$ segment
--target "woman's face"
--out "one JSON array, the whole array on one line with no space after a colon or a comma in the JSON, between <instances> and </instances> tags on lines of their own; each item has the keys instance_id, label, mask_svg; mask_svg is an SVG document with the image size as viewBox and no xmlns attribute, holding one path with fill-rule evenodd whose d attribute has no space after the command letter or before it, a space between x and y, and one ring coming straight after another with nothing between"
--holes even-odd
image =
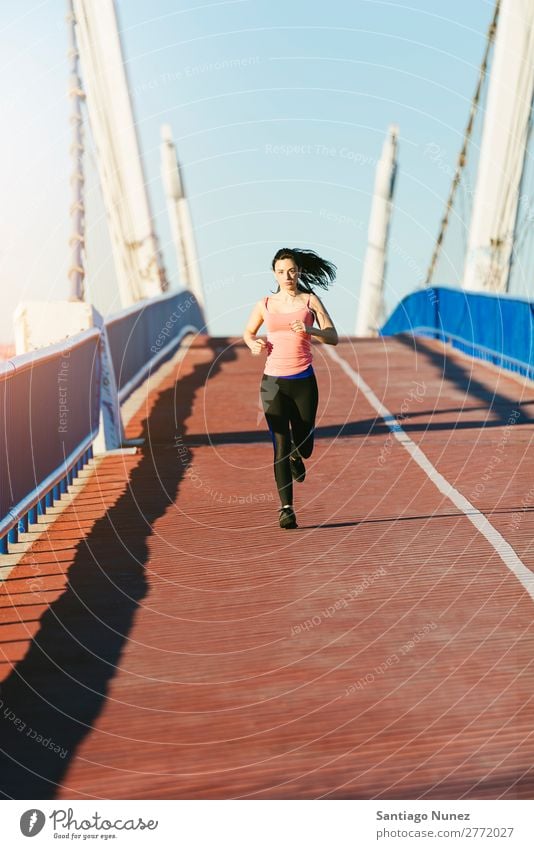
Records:
<instances>
[{"instance_id":1,"label":"woman's face","mask_svg":"<svg viewBox=\"0 0 534 849\"><path fill-rule=\"evenodd\" d=\"M297 290L297 284L299 275L299 271L294 261L289 258L285 258L276 261L274 269L275 278L280 287L281 291L294 294Z\"/></svg>"}]
</instances>

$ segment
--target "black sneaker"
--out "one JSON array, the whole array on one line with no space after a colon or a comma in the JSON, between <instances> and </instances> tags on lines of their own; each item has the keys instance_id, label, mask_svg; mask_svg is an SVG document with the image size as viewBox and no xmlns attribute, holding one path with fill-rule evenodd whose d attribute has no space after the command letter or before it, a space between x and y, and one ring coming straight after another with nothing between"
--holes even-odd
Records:
<instances>
[{"instance_id":1,"label":"black sneaker","mask_svg":"<svg viewBox=\"0 0 534 849\"><path fill-rule=\"evenodd\" d=\"M290 466L292 478L297 482L304 482L306 474L306 470L302 459L295 448L294 450L290 455Z\"/></svg>"},{"instance_id":2,"label":"black sneaker","mask_svg":"<svg viewBox=\"0 0 534 849\"><path fill-rule=\"evenodd\" d=\"M281 507L279 513L279 522L280 528L287 529L293 529L297 527L296 516L292 507Z\"/></svg>"}]
</instances>

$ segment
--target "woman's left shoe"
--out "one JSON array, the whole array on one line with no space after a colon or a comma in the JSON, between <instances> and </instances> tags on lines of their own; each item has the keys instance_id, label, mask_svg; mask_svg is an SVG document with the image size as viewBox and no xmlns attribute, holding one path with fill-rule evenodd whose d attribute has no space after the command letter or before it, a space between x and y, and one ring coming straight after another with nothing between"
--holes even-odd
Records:
<instances>
[{"instance_id":1,"label":"woman's left shoe","mask_svg":"<svg viewBox=\"0 0 534 849\"><path fill-rule=\"evenodd\" d=\"M298 453L297 449L294 448L290 456L290 466L292 478L297 482L304 482L306 474L306 470L302 459Z\"/></svg>"}]
</instances>

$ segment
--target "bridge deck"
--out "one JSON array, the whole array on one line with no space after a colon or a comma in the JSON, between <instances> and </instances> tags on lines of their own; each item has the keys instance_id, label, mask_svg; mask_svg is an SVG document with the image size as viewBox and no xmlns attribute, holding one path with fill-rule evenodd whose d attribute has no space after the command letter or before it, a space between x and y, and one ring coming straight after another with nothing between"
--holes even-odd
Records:
<instances>
[{"instance_id":1,"label":"bridge deck","mask_svg":"<svg viewBox=\"0 0 534 849\"><path fill-rule=\"evenodd\" d=\"M295 486L299 530L283 531L276 526L277 501L271 469L272 447L257 407L260 365L238 340L201 340L180 356L128 425L128 435L147 437L139 455L109 455L94 465L76 499L37 540L0 586L0 743L9 758L1 778L3 794L20 798L532 798L534 787L533 683L534 605L528 578L533 567L532 417L534 393L508 376L448 352L435 342L399 338L341 343L334 352L358 372L412 440L406 447L393 437L371 402L323 346L314 347L321 396L316 447L305 484ZM477 509L469 511L442 492L409 450L415 443L435 469ZM479 510L498 533L493 538L476 527Z\"/></svg>"}]
</instances>

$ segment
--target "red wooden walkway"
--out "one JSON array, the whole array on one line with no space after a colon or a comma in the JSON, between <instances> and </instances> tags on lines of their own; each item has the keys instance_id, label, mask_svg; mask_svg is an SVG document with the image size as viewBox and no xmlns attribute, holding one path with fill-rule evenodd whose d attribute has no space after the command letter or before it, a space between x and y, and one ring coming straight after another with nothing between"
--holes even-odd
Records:
<instances>
[{"instance_id":1,"label":"red wooden walkway","mask_svg":"<svg viewBox=\"0 0 534 849\"><path fill-rule=\"evenodd\" d=\"M533 668L534 658L534 599L503 558L501 538L510 543L527 576L534 567L533 389L430 341L401 339L343 342L334 351L356 370L438 472L482 513L501 536L489 542L460 508L444 495L387 427L363 393L322 345L314 348L321 397L315 450L305 483L294 487L299 530L282 532L277 526L277 501L271 469L272 447L257 405L261 365L239 340L200 340L187 351L130 422L127 435L147 438L138 455L112 455L94 463L78 496L35 543L0 585L0 746L6 752L0 785L5 796L19 798L532 798L534 790Z\"/></svg>"}]
</instances>

